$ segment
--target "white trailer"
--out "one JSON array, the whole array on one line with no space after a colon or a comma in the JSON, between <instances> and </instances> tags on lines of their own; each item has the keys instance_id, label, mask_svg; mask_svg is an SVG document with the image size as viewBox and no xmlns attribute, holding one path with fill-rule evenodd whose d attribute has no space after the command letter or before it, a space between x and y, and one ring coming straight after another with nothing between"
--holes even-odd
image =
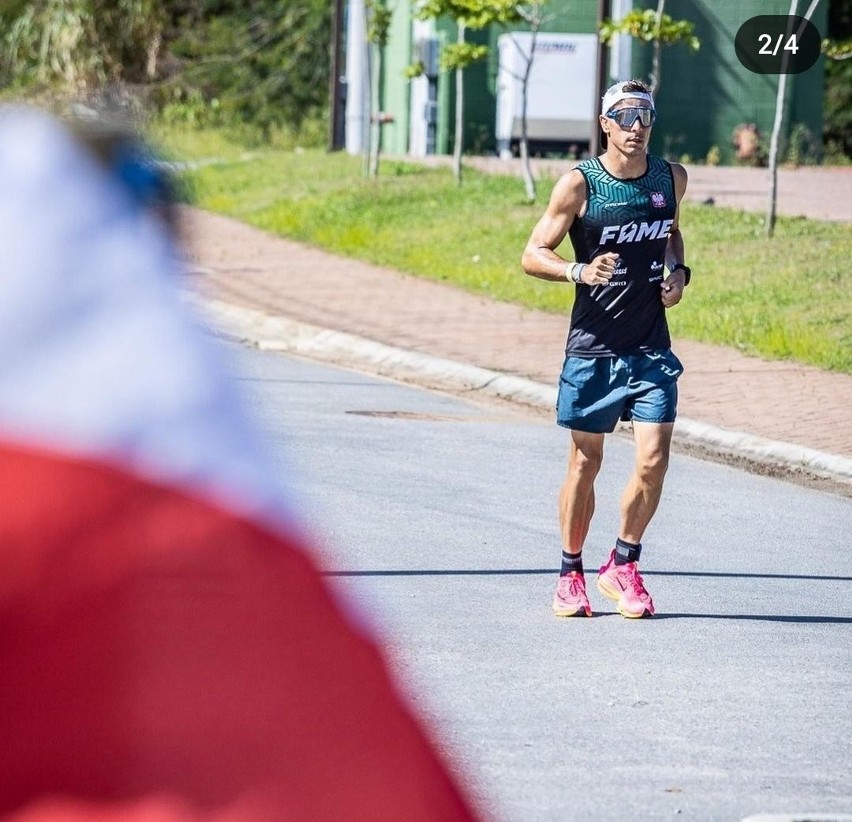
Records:
<instances>
[{"instance_id":1,"label":"white trailer","mask_svg":"<svg viewBox=\"0 0 852 822\"><path fill-rule=\"evenodd\" d=\"M531 152L583 150L588 147L597 111L596 88L597 36L592 34L558 33L538 33L528 87L527 118L528 139ZM523 77L532 42L532 34L528 32L515 32L501 35L498 39L499 66L497 82L496 134L498 151L502 157L516 155L521 135Z\"/></svg>"}]
</instances>

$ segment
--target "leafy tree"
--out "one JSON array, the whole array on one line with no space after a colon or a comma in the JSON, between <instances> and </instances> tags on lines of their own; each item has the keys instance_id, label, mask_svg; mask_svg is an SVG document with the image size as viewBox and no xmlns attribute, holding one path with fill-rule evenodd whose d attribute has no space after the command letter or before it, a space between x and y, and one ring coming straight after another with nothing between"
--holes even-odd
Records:
<instances>
[{"instance_id":1,"label":"leafy tree","mask_svg":"<svg viewBox=\"0 0 852 822\"><path fill-rule=\"evenodd\" d=\"M700 41L694 34L694 24L686 20L675 20L664 12L665 0L659 0L657 10L648 9L644 10L634 9L617 21L609 19L603 21L600 28L600 40L609 46L616 34L625 34L643 42L653 44L652 70L649 84L653 93L657 92L660 86L661 72L661 55L662 47L683 43L696 52L700 47Z\"/></svg>"},{"instance_id":2,"label":"leafy tree","mask_svg":"<svg viewBox=\"0 0 852 822\"><path fill-rule=\"evenodd\" d=\"M253 124L265 132L284 124L299 128L305 120L323 111L327 105L329 69L328 49L331 33L331 5L324 0L249 0L245 2L195 3L186 5L183 24L169 48L179 68L165 81L163 99L199 99L205 103L216 103L216 118L224 122Z\"/></svg>"},{"instance_id":3,"label":"leafy tree","mask_svg":"<svg viewBox=\"0 0 852 822\"><path fill-rule=\"evenodd\" d=\"M381 147L382 115L379 109L379 88L383 71L383 55L388 42L390 25L392 21L393 11L378 0L367 0L366 7L368 16L367 39L372 47L370 51L371 67L371 127L369 176L374 177L378 176Z\"/></svg>"},{"instance_id":4,"label":"leafy tree","mask_svg":"<svg viewBox=\"0 0 852 822\"><path fill-rule=\"evenodd\" d=\"M529 2L517 5L516 10L519 18L528 25L531 35L529 55L523 50L510 31L509 35L520 54L523 65L523 74L518 78L521 82L521 135L519 143L523 180L528 201L534 202L536 198L536 186L530 163L528 132L528 107L529 83L536 49L537 37L545 21L544 6L547 0L529 0Z\"/></svg>"},{"instance_id":5,"label":"leafy tree","mask_svg":"<svg viewBox=\"0 0 852 822\"><path fill-rule=\"evenodd\" d=\"M462 169L461 160L463 149L464 104L463 73L466 68L487 56L488 47L467 42L465 36L467 28L480 29L494 23L505 24L519 19L515 0L425 0L417 9L417 16L424 20L447 16L453 19L457 27L457 41L443 48L440 60L440 66L442 70L455 72L455 83L456 93L453 168L455 179L459 186L462 182Z\"/></svg>"},{"instance_id":6,"label":"leafy tree","mask_svg":"<svg viewBox=\"0 0 852 822\"><path fill-rule=\"evenodd\" d=\"M331 5L325 0L153 0L0 0L0 82L25 93L45 89L73 96L94 93L114 85L143 92L152 105L167 108L177 103L191 109L196 122L231 124L251 123L267 134L281 125L299 129L305 121L322 114L327 107Z\"/></svg>"},{"instance_id":7,"label":"leafy tree","mask_svg":"<svg viewBox=\"0 0 852 822\"><path fill-rule=\"evenodd\" d=\"M0 21L3 25L1 67L4 84L54 86L67 91L78 92L117 82L140 82L152 79L156 73L164 19L160 4L153 0L37 0L31 3L7 5Z\"/></svg>"},{"instance_id":8,"label":"leafy tree","mask_svg":"<svg viewBox=\"0 0 852 822\"><path fill-rule=\"evenodd\" d=\"M782 59L782 69L779 74L777 87L775 116L770 141L768 165L770 176L770 181L765 222L765 232L767 237L772 237L776 221L777 189L777 169L780 137L787 106L787 99L786 90L788 75L784 68L784 62ZM801 15L804 20L809 20L818 4L818 0L812 0L806 11ZM791 0L788 15L791 18L797 14L798 0Z\"/></svg>"}]
</instances>

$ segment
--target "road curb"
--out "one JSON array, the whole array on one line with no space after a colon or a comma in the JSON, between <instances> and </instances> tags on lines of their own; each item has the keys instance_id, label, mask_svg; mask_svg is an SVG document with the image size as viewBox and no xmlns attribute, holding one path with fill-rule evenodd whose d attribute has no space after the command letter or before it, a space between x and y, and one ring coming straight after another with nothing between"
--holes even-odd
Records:
<instances>
[{"instance_id":1,"label":"road curb","mask_svg":"<svg viewBox=\"0 0 852 822\"><path fill-rule=\"evenodd\" d=\"M217 300L192 296L198 308L227 333L260 349L287 352L331 363L369 370L373 373L432 387L468 391L548 410L555 408L557 387L434 356L402 349L347 333L322 328L314 325ZM756 462L781 466L793 471L804 471L846 483L852 482L852 460L794 444L772 440L678 416L675 439L717 453L735 454Z\"/></svg>"}]
</instances>

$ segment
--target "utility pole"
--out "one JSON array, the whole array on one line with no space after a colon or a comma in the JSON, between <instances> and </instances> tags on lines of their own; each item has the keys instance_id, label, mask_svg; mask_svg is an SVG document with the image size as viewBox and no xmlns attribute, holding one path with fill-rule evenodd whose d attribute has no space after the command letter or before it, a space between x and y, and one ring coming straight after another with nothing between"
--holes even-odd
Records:
<instances>
[{"instance_id":1,"label":"utility pole","mask_svg":"<svg viewBox=\"0 0 852 822\"><path fill-rule=\"evenodd\" d=\"M346 57L346 90L345 145L347 152L354 155L361 154L367 144L369 136L369 72L366 23L366 10L364 0L349 0L347 16Z\"/></svg>"}]
</instances>

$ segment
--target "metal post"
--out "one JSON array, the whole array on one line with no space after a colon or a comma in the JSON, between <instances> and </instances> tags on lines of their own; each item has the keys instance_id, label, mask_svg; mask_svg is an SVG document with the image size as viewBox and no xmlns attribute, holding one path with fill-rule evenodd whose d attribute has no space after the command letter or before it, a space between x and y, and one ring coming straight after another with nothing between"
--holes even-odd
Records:
<instances>
[{"instance_id":1,"label":"metal post","mask_svg":"<svg viewBox=\"0 0 852 822\"><path fill-rule=\"evenodd\" d=\"M370 96L368 53L366 34L366 12L364 0L349 0L347 18L346 59L347 92L346 101L346 129L345 146L348 153L354 155L361 154L367 144L368 137Z\"/></svg>"},{"instance_id":2,"label":"metal post","mask_svg":"<svg viewBox=\"0 0 852 822\"><path fill-rule=\"evenodd\" d=\"M330 103L329 134L328 151L336 151L344 148L345 140L345 132L343 88L341 73L343 6L343 0L333 0L331 55L329 86Z\"/></svg>"}]
</instances>

